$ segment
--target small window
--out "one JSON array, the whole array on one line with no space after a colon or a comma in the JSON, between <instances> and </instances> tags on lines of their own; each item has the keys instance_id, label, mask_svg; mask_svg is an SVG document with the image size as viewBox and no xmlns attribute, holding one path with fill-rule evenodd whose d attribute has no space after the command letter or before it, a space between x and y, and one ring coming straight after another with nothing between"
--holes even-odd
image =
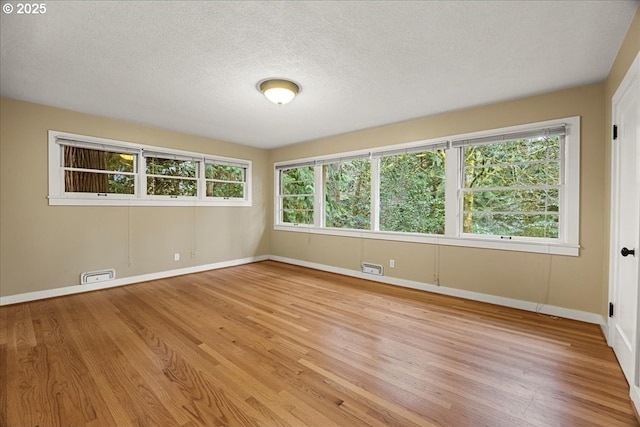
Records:
<instances>
[{"instance_id":1,"label":"small window","mask_svg":"<svg viewBox=\"0 0 640 427\"><path fill-rule=\"evenodd\" d=\"M137 156L129 153L100 150L63 145L64 188L66 193L122 194L134 195L135 191L135 172Z\"/></svg>"},{"instance_id":2,"label":"small window","mask_svg":"<svg viewBox=\"0 0 640 427\"><path fill-rule=\"evenodd\" d=\"M445 234L445 149L436 150L386 156L380 157L380 190L379 201L380 205L379 226L381 231L405 232L431 234Z\"/></svg>"},{"instance_id":3,"label":"small window","mask_svg":"<svg viewBox=\"0 0 640 427\"><path fill-rule=\"evenodd\" d=\"M326 164L323 166L325 199L325 221L326 227L354 229L362 229L367 230L371 228L371 161L367 158Z\"/></svg>"},{"instance_id":4,"label":"small window","mask_svg":"<svg viewBox=\"0 0 640 427\"><path fill-rule=\"evenodd\" d=\"M251 165L250 161L170 149L53 131L49 131L49 204L54 205L175 206L251 206Z\"/></svg>"},{"instance_id":5,"label":"small window","mask_svg":"<svg viewBox=\"0 0 640 427\"><path fill-rule=\"evenodd\" d=\"M238 198L242 199L244 196L244 184L246 180L246 168L234 165L217 163L205 162L206 197L222 198L227 199Z\"/></svg>"},{"instance_id":6,"label":"small window","mask_svg":"<svg viewBox=\"0 0 640 427\"><path fill-rule=\"evenodd\" d=\"M280 170L280 207L281 223L314 225L314 199L315 181L314 166L304 166L302 167L296 167Z\"/></svg>"}]
</instances>

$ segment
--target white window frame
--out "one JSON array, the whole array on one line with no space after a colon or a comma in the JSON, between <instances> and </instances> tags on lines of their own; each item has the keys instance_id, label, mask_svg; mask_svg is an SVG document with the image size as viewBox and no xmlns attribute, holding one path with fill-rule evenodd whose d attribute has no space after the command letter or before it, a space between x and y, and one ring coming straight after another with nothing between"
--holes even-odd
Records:
<instances>
[{"instance_id":1,"label":"white window frame","mask_svg":"<svg viewBox=\"0 0 640 427\"><path fill-rule=\"evenodd\" d=\"M323 203L323 207L320 212L321 216L322 226L329 230L346 230L369 231L365 229L352 229L337 227L328 227L326 224L326 214L325 207L326 199L325 194L324 169L323 167L328 164L339 164L359 160L368 160L370 163L370 173L371 177L370 190L371 195L370 208L370 230L375 231L378 229L378 225L374 218L377 218L377 214L379 210L376 205L380 205L373 199L377 199L374 195L374 189L378 187L374 173L374 166L376 169L376 174L379 168L373 165L378 163L375 156L370 152L360 154L322 160L320 160L316 166L316 174L320 173L320 180L322 185L321 194Z\"/></svg>"},{"instance_id":2,"label":"white window frame","mask_svg":"<svg viewBox=\"0 0 640 427\"><path fill-rule=\"evenodd\" d=\"M278 218L278 221L289 226L322 226L323 221L316 217L315 213L319 211L316 205L317 201L317 196L315 192L315 189L318 182L317 170L314 166L315 162L307 164L300 164L290 165L285 168L280 168L276 169L276 179L278 182L276 186L278 192L275 194L276 200L276 214L275 218ZM314 167L314 193L291 195L286 195L282 194L282 173L284 170L297 169L307 167ZM314 200L314 224L310 224L286 222L283 220L284 210L284 200L288 197L295 197L300 196L304 197L313 196Z\"/></svg>"},{"instance_id":3,"label":"white window frame","mask_svg":"<svg viewBox=\"0 0 640 427\"><path fill-rule=\"evenodd\" d=\"M274 164L275 172L274 187L275 191L274 206L274 229L278 231L289 231L331 235L469 247L575 256L579 256L580 166L580 116L572 117L456 135L440 138L382 147L374 150L363 150L309 158L278 162ZM561 169L559 235L558 239L548 238L514 237L507 239L497 236L463 233L461 219L461 179L462 175L461 148L452 147L451 141L515 133L556 126L564 125L566 130L562 155ZM397 152L434 148L434 146L442 147L446 145L445 175L445 231L443 235L396 232L384 232L378 230L379 201L377 195L379 184L379 157ZM322 171L322 164L338 161L342 159L367 156L371 159L372 199L372 230L356 230L329 228L324 227L324 187ZM282 223L280 215L281 209L279 196L280 186L278 170L297 164L315 165L315 224L296 224Z\"/></svg>"},{"instance_id":4,"label":"white window frame","mask_svg":"<svg viewBox=\"0 0 640 427\"><path fill-rule=\"evenodd\" d=\"M202 189L198 188L205 199L208 200L220 202L233 201L241 201L247 198L248 187L247 184L251 177L249 165L245 162L235 160L209 157L210 156L205 156L205 158L201 165L201 169L199 172L199 176L201 176ZM207 164L214 165L220 165L237 167L242 169L243 181L233 181L210 179L206 178L205 168ZM222 197L206 196L206 186L207 182L229 183L236 184L243 184L243 198L231 197Z\"/></svg>"},{"instance_id":5,"label":"white window frame","mask_svg":"<svg viewBox=\"0 0 640 427\"><path fill-rule=\"evenodd\" d=\"M141 166L139 172L144 183L144 194L148 199L157 200L178 200L182 201L198 199L200 192L199 177L201 176L200 171L203 158L196 156L186 155L186 153L171 153L143 148L142 153L143 162L140 162ZM195 177L171 176L152 174L146 172L148 158L153 158L177 160L192 161L196 163L195 172ZM173 195L147 194L148 177L160 178L172 180L190 180L196 182L196 196Z\"/></svg>"},{"instance_id":6,"label":"white window frame","mask_svg":"<svg viewBox=\"0 0 640 427\"><path fill-rule=\"evenodd\" d=\"M134 143L52 130L48 131L48 169L49 205L110 206L251 206L252 163L250 160L238 159ZM65 192L64 167L63 157L64 151L60 140L73 141L69 145L106 151L119 151L134 154L135 190L133 195L121 194L73 193ZM197 196L171 196L147 194L146 157L150 156L180 159L189 159L196 162ZM204 170L204 162L230 164L244 168L244 198L235 198L207 197Z\"/></svg>"}]
</instances>

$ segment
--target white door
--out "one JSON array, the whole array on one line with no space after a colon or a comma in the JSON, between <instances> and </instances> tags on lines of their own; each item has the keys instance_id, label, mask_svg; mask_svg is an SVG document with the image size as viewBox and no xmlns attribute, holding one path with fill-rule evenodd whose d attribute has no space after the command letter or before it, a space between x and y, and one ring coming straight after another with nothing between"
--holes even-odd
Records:
<instances>
[{"instance_id":1,"label":"white door","mask_svg":"<svg viewBox=\"0 0 640 427\"><path fill-rule=\"evenodd\" d=\"M609 324L610 342L618 359L629 384L633 386L639 384L637 376L638 341L639 281L640 239L640 75L640 54L613 97L613 123L617 128L617 136L612 143L612 195L611 228L610 279L610 300L613 305Z\"/></svg>"}]
</instances>

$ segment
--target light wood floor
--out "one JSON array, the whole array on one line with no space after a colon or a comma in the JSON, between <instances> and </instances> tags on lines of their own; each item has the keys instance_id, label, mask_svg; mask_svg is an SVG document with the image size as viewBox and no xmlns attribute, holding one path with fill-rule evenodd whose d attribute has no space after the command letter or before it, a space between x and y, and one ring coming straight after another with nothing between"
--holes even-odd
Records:
<instances>
[{"instance_id":1,"label":"light wood floor","mask_svg":"<svg viewBox=\"0 0 640 427\"><path fill-rule=\"evenodd\" d=\"M637 425L623 375L598 326L359 280L273 262L264 262L101 291L2 307L0 337L0 425L13 427L86 426L408 426L628 426Z\"/></svg>"}]
</instances>

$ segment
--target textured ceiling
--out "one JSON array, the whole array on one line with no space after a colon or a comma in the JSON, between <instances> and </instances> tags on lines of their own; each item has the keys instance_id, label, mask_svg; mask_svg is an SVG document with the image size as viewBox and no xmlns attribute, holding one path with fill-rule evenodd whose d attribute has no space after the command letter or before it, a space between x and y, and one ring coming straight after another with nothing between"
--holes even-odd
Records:
<instances>
[{"instance_id":1,"label":"textured ceiling","mask_svg":"<svg viewBox=\"0 0 640 427\"><path fill-rule=\"evenodd\" d=\"M4 96L265 148L271 148L405 120L599 81L606 77L638 5L637 1L607 1L436 1L432 2L372 1L262 2L126 1L48 1L45 15L33 16L2 13L0 24L0 92ZM271 105L256 89L256 82L268 77L286 77L302 86L301 94L288 106Z\"/></svg>"}]
</instances>

